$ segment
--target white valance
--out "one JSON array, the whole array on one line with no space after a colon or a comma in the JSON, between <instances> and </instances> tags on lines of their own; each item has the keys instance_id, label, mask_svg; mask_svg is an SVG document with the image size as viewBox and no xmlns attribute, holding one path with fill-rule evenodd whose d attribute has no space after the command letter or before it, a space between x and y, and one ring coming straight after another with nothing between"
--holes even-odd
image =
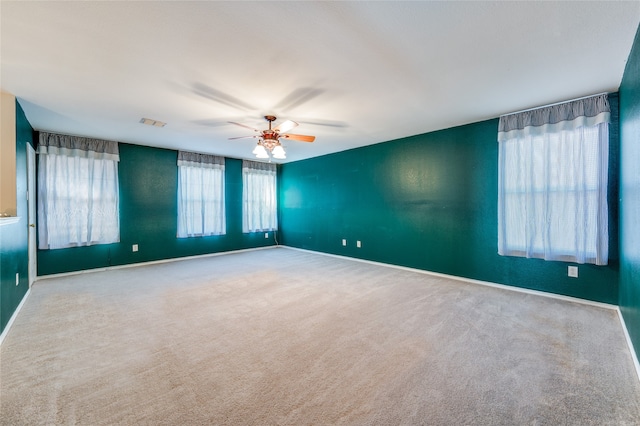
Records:
<instances>
[{"instance_id":1,"label":"white valance","mask_svg":"<svg viewBox=\"0 0 640 426\"><path fill-rule=\"evenodd\" d=\"M53 154L84 158L89 158L114 161L119 161L119 150L117 142L74 136L41 132L39 136L38 148L37 150L38 154Z\"/></svg>"},{"instance_id":2,"label":"white valance","mask_svg":"<svg viewBox=\"0 0 640 426\"><path fill-rule=\"evenodd\" d=\"M195 153L191 152L179 151L178 154L177 166L186 166L206 168L223 168L225 164L225 159L224 157L205 154Z\"/></svg>"},{"instance_id":3,"label":"white valance","mask_svg":"<svg viewBox=\"0 0 640 426\"><path fill-rule=\"evenodd\" d=\"M539 136L550 133L576 129L582 127L592 127L602 123L610 123L610 107L606 93L595 96L512 114L501 116L499 122L498 142L503 142L510 139L532 136Z\"/></svg>"},{"instance_id":4,"label":"white valance","mask_svg":"<svg viewBox=\"0 0 640 426\"><path fill-rule=\"evenodd\" d=\"M270 172L275 173L276 171L276 164L272 163L266 163L247 160L243 160L243 169L258 171Z\"/></svg>"}]
</instances>

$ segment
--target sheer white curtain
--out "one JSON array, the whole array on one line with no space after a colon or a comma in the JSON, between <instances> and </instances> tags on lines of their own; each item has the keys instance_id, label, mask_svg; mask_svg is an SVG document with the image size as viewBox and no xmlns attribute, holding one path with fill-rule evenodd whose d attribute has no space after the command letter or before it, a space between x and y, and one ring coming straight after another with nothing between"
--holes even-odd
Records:
<instances>
[{"instance_id":1,"label":"sheer white curtain","mask_svg":"<svg viewBox=\"0 0 640 426\"><path fill-rule=\"evenodd\" d=\"M260 232L277 230L278 225L277 221L276 172L276 164L264 163L243 160L243 233Z\"/></svg>"},{"instance_id":2,"label":"sheer white curtain","mask_svg":"<svg viewBox=\"0 0 640 426\"><path fill-rule=\"evenodd\" d=\"M40 133L38 149L39 158L38 169L38 232L40 249L52 249L120 242L119 226L118 171L119 152L117 142L105 141L46 133Z\"/></svg>"},{"instance_id":3,"label":"sheer white curtain","mask_svg":"<svg viewBox=\"0 0 640 426\"><path fill-rule=\"evenodd\" d=\"M182 238L200 236L218 235L226 233L225 211L225 181L224 177L225 171L225 159L221 157L180 151L178 155L178 224L177 237Z\"/></svg>"},{"instance_id":4,"label":"sheer white curtain","mask_svg":"<svg viewBox=\"0 0 640 426\"><path fill-rule=\"evenodd\" d=\"M505 255L606 265L608 261L608 218L607 195L608 157L608 126L610 110L606 94L501 117L499 127L498 232L498 253Z\"/></svg>"}]
</instances>

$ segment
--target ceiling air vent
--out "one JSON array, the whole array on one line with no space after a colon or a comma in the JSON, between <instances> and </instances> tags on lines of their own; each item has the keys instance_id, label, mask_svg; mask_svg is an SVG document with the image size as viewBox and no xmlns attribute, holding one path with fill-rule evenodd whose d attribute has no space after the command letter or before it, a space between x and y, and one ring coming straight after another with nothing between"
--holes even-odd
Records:
<instances>
[{"instance_id":1,"label":"ceiling air vent","mask_svg":"<svg viewBox=\"0 0 640 426\"><path fill-rule=\"evenodd\" d=\"M159 120L154 120L147 118L142 118L140 121L140 123L157 127L163 127L167 124L165 122L157 121Z\"/></svg>"}]
</instances>

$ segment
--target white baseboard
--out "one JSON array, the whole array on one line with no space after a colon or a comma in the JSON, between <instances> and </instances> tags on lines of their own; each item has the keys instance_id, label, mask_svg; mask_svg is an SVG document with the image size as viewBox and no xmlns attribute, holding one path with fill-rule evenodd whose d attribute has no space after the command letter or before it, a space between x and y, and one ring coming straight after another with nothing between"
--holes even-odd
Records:
<instances>
[{"instance_id":1,"label":"white baseboard","mask_svg":"<svg viewBox=\"0 0 640 426\"><path fill-rule=\"evenodd\" d=\"M144 266L166 263L185 260L202 258L218 256L267 249L271 249L279 246L268 246L237 250L211 253L199 255L179 257L143 262L120 265L83 270L49 275L37 276L34 282L38 282L49 279L63 277L99 272L100 272Z\"/></svg>"},{"instance_id":2,"label":"white baseboard","mask_svg":"<svg viewBox=\"0 0 640 426\"><path fill-rule=\"evenodd\" d=\"M475 284L528 294L583 304L614 310L619 309L616 305L600 302L592 301L575 297L560 295L552 293L513 286L478 280L452 275L414 268L373 261L345 256L298 248L286 246L279 246L281 247L293 250L301 251L349 260L397 269L413 272Z\"/></svg>"},{"instance_id":3,"label":"white baseboard","mask_svg":"<svg viewBox=\"0 0 640 426\"><path fill-rule=\"evenodd\" d=\"M627 344L631 353L632 358L636 371L639 381L640 379L640 363L636 354L633 343L628 332L621 310L617 307L618 316L621 323Z\"/></svg>"},{"instance_id":4,"label":"white baseboard","mask_svg":"<svg viewBox=\"0 0 640 426\"><path fill-rule=\"evenodd\" d=\"M29 288L16 309L9 320L4 329L0 335L0 346L3 342L8 333L12 326L18 314L22 308L25 303L31 292L31 288Z\"/></svg>"}]
</instances>

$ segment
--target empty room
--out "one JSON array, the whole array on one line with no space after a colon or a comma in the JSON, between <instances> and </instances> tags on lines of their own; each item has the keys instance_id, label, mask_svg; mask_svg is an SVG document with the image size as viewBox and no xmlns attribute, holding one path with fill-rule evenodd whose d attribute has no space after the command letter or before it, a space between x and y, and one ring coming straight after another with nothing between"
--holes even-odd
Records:
<instances>
[{"instance_id":1,"label":"empty room","mask_svg":"<svg viewBox=\"0 0 640 426\"><path fill-rule=\"evenodd\" d=\"M639 425L640 413L640 1L418 2L0 1L0 425L84 425Z\"/></svg>"}]
</instances>

